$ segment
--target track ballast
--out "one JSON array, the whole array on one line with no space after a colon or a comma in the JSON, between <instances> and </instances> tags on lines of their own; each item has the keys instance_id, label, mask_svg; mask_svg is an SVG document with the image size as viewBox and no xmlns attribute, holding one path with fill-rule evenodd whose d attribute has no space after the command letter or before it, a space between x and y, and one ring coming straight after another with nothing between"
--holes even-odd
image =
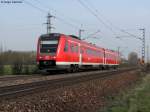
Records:
<instances>
[{"instance_id":1,"label":"track ballast","mask_svg":"<svg viewBox=\"0 0 150 112\"><path fill-rule=\"evenodd\" d=\"M138 68L128 68L124 69L115 70L105 71L101 71L83 72L78 75L74 75L70 77L60 78L51 80L47 80L35 82L23 84L10 86L2 87L0 87L0 99L11 99L25 95L31 94L33 93L42 91L46 90L57 89L66 86L68 86L82 82L91 80L99 78L106 78L110 77L114 75L117 75L121 73L130 71L134 70L138 70ZM79 74L80 73L75 73L75 74Z\"/></svg>"}]
</instances>

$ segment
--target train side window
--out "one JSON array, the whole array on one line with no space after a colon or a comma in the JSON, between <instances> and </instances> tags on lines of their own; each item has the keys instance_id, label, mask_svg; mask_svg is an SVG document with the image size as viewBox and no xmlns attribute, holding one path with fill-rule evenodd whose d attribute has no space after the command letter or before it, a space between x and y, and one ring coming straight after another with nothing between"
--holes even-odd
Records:
<instances>
[{"instance_id":1,"label":"train side window","mask_svg":"<svg viewBox=\"0 0 150 112\"><path fill-rule=\"evenodd\" d=\"M84 49L82 47L80 50L81 55L82 54L84 54Z\"/></svg>"},{"instance_id":2,"label":"train side window","mask_svg":"<svg viewBox=\"0 0 150 112\"><path fill-rule=\"evenodd\" d=\"M68 52L69 46L68 47L68 42L66 41L64 49L65 52Z\"/></svg>"},{"instance_id":3,"label":"train side window","mask_svg":"<svg viewBox=\"0 0 150 112\"><path fill-rule=\"evenodd\" d=\"M71 44L71 51L75 53L79 53L78 52L79 47L77 45Z\"/></svg>"},{"instance_id":4,"label":"train side window","mask_svg":"<svg viewBox=\"0 0 150 112\"><path fill-rule=\"evenodd\" d=\"M72 52L74 52L74 45L72 44L70 45L71 51Z\"/></svg>"},{"instance_id":5,"label":"train side window","mask_svg":"<svg viewBox=\"0 0 150 112\"><path fill-rule=\"evenodd\" d=\"M74 49L76 53L78 53L78 49L79 49L78 45L73 46L76 47Z\"/></svg>"}]
</instances>

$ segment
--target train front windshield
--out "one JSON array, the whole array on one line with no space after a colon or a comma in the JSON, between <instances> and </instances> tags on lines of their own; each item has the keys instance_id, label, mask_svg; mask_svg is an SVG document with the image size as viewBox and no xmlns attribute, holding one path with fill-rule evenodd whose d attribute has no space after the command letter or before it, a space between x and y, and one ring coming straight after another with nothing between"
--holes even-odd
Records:
<instances>
[{"instance_id":1,"label":"train front windshield","mask_svg":"<svg viewBox=\"0 0 150 112\"><path fill-rule=\"evenodd\" d=\"M40 42L40 53L49 54L56 54L58 45L58 39L59 41L58 37L50 36L44 36L46 37L41 37Z\"/></svg>"}]
</instances>

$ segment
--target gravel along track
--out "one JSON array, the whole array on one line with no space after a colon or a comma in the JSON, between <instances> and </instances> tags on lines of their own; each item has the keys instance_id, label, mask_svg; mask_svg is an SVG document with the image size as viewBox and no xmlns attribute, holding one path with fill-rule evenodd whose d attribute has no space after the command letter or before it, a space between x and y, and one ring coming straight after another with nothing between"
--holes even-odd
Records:
<instances>
[{"instance_id":1,"label":"gravel along track","mask_svg":"<svg viewBox=\"0 0 150 112\"><path fill-rule=\"evenodd\" d=\"M42 75L38 74L32 75L24 75L8 76L1 76L0 79L0 87L9 86L22 84L35 82L38 81L51 80L60 78L64 78L69 77L83 75L88 73L86 72L79 72L77 73L73 73L69 74L71 73L61 74L63 73L59 74L56 74L56 73L49 75ZM90 73L94 71L88 71ZM100 72L105 72L106 71L102 71ZM97 71L99 72L101 71Z\"/></svg>"},{"instance_id":2,"label":"gravel along track","mask_svg":"<svg viewBox=\"0 0 150 112\"><path fill-rule=\"evenodd\" d=\"M83 72L73 73L61 74L63 73L59 74L55 74L57 73L50 75L40 75L38 74L29 76L29 75L13 76L8 76L0 77L0 87L9 86L22 84L36 82L38 81L51 80L62 78L64 78L83 75L89 74L94 72L93 71L89 71L87 72ZM107 72L105 71L96 71L96 73L99 72Z\"/></svg>"},{"instance_id":3,"label":"gravel along track","mask_svg":"<svg viewBox=\"0 0 150 112\"><path fill-rule=\"evenodd\" d=\"M96 110L102 109L106 104L107 106L107 98L111 98L112 95L116 96L119 92L120 91L122 92L135 85L137 81L141 78L140 72L137 70L129 71L127 71L115 73L109 77L98 78L90 80L84 81L80 83L76 83L76 84L59 88L53 89L50 88L45 91L36 92L32 94L30 94L13 99L5 100L0 100L0 112L100 112Z\"/></svg>"},{"instance_id":4,"label":"gravel along track","mask_svg":"<svg viewBox=\"0 0 150 112\"><path fill-rule=\"evenodd\" d=\"M54 73L51 75L43 75L39 74L31 75L24 75L8 76L0 76L0 87L9 86L23 84L35 82L40 81L48 80L52 80L61 78L65 78L70 77L84 75L94 73L103 73L108 71L100 71L96 70L98 71L92 71L84 72L86 71L82 72L75 73L71 73L61 74L63 73L58 74ZM123 68L126 69L128 68Z\"/></svg>"},{"instance_id":5,"label":"gravel along track","mask_svg":"<svg viewBox=\"0 0 150 112\"><path fill-rule=\"evenodd\" d=\"M34 75L29 76L29 75L13 76L4 76L0 77L0 87L9 86L23 84L35 82L40 81L48 80L52 80L60 78L61 78L76 76L85 74L81 72L79 73L65 74L55 74L46 76L44 75L37 75L39 74L32 76Z\"/></svg>"},{"instance_id":6,"label":"gravel along track","mask_svg":"<svg viewBox=\"0 0 150 112\"><path fill-rule=\"evenodd\" d=\"M41 75L18 75L14 76L2 76L0 77L0 81L7 81L18 80L23 79L36 78L41 77Z\"/></svg>"},{"instance_id":7,"label":"gravel along track","mask_svg":"<svg viewBox=\"0 0 150 112\"><path fill-rule=\"evenodd\" d=\"M0 99L8 99L15 98L20 96L29 94L42 91L44 90L51 89L49 90L53 89L62 88L60 87L68 86L79 83L86 81L87 81L99 78L106 78L115 75L125 72L130 71L137 70L137 68L127 68L129 69L124 69L108 71L102 72L96 71L94 72L80 73L80 76L77 72L78 75L74 75L72 76L68 75L68 77L55 78L47 80L39 81L34 82L30 83L15 85L10 86L0 87Z\"/></svg>"},{"instance_id":8,"label":"gravel along track","mask_svg":"<svg viewBox=\"0 0 150 112\"><path fill-rule=\"evenodd\" d=\"M14 85L26 83L31 82L33 79L33 81L44 77L45 76L39 75L20 75L16 76L6 76L0 77L0 87Z\"/></svg>"}]
</instances>

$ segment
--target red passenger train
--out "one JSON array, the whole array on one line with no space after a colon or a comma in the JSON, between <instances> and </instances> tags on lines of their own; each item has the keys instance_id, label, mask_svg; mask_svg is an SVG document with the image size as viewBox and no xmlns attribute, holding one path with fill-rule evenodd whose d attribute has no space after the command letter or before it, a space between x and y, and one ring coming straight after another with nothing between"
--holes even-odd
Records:
<instances>
[{"instance_id":1,"label":"red passenger train","mask_svg":"<svg viewBox=\"0 0 150 112\"><path fill-rule=\"evenodd\" d=\"M46 34L39 37L37 48L37 63L40 70L44 70L48 71L53 70L68 70L74 72L79 70L80 69L89 69L94 68L103 69L111 67L116 68L119 64L119 57L117 52L99 47L79 39L78 37L65 35L63 34L55 33L51 33L53 34Z\"/></svg>"}]
</instances>

